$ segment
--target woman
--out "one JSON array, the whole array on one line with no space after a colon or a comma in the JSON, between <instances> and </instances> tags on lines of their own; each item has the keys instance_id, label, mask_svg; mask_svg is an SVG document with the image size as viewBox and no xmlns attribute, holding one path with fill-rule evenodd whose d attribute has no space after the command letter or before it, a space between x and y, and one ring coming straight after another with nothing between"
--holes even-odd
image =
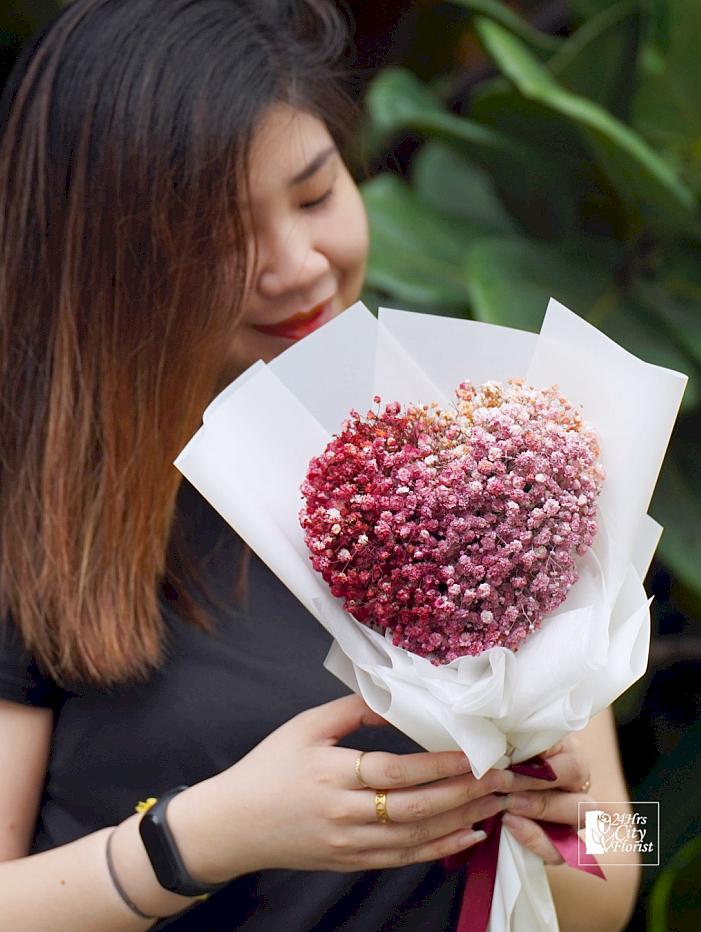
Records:
<instances>
[{"instance_id":1,"label":"woman","mask_svg":"<svg viewBox=\"0 0 701 932\"><path fill-rule=\"evenodd\" d=\"M472 824L509 807L512 831L550 864L564 928L577 928L593 882L598 899L587 904L587 930L621 928L635 892L634 867L602 883L560 867L557 854L528 814L573 824L590 782L602 799L625 799L610 715L589 726L579 752L567 743L550 754L559 781L546 791L539 782L497 771L476 782L460 753L425 753L380 720L321 668L329 638L171 466L216 390L258 358L269 359L358 298L368 248L363 204L337 149L348 110L330 68L343 44L337 18L321 0L289 3L228 0L76 0L24 57L6 90L0 164L0 282L3 457L0 467L0 896L8 929L113 930L168 929L353 930L452 928L459 910L462 876L444 871L436 860L481 841ZM148 813L134 814L135 804L151 796L161 799Z\"/></svg>"}]
</instances>

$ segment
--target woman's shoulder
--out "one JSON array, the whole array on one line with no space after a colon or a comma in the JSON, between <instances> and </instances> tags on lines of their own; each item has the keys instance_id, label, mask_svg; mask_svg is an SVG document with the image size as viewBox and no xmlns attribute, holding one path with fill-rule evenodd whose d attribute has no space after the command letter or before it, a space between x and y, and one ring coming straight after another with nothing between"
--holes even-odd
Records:
<instances>
[{"instance_id":1,"label":"woman's shoulder","mask_svg":"<svg viewBox=\"0 0 701 932\"><path fill-rule=\"evenodd\" d=\"M33 656L23 643L19 630L11 616L0 617L0 698L26 705L47 708L55 708L60 702L63 690L52 678L42 672Z\"/></svg>"}]
</instances>

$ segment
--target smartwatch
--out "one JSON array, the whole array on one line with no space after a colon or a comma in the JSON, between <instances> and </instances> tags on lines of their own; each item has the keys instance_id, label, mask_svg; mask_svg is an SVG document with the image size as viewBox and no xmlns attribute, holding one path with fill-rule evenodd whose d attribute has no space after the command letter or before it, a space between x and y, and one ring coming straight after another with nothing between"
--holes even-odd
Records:
<instances>
[{"instance_id":1,"label":"smartwatch","mask_svg":"<svg viewBox=\"0 0 701 932\"><path fill-rule=\"evenodd\" d=\"M174 893L188 897L206 896L227 884L206 884L196 880L188 873L166 819L167 806L172 798L189 787L185 786L178 786L163 793L150 808L146 810L139 823L139 832L156 877L161 886Z\"/></svg>"}]
</instances>

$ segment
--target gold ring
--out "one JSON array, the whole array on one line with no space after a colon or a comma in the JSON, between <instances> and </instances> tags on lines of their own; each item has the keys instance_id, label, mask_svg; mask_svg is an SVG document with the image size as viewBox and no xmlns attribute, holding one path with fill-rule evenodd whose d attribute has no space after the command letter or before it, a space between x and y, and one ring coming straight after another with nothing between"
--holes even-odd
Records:
<instances>
[{"instance_id":1,"label":"gold ring","mask_svg":"<svg viewBox=\"0 0 701 932\"><path fill-rule=\"evenodd\" d=\"M389 817L388 817L386 804L387 796L386 792L382 791L377 791L375 795L375 806L377 821L381 823L386 823L390 821Z\"/></svg>"},{"instance_id":2,"label":"gold ring","mask_svg":"<svg viewBox=\"0 0 701 932\"><path fill-rule=\"evenodd\" d=\"M584 782L580 788L580 792L585 793L587 793L589 789L591 786L591 779L587 778Z\"/></svg>"},{"instance_id":3,"label":"gold ring","mask_svg":"<svg viewBox=\"0 0 701 932\"><path fill-rule=\"evenodd\" d=\"M366 752L362 751L358 756L355 762L355 775L360 786L364 788L369 788L369 784L366 784L362 777L361 772L361 762L363 757Z\"/></svg>"}]
</instances>

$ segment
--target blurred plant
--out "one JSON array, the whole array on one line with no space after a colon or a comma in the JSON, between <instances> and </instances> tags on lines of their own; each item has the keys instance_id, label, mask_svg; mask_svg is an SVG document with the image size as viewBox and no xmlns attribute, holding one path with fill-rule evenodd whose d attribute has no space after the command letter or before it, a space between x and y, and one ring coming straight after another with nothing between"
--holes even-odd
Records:
<instances>
[{"instance_id":1,"label":"blurred plant","mask_svg":"<svg viewBox=\"0 0 701 932\"><path fill-rule=\"evenodd\" d=\"M696 0L569 0L572 31L566 39L540 33L497 0L452 0L473 13L470 26L498 73L473 83L467 101L450 110L434 89L449 86L451 76L438 76L430 87L404 68L387 68L374 79L367 96L367 143L377 153L408 132L424 141L411 161L408 183L385 171L362 185L373 234L368 276L369 298L431 312L537 329L551 294L647 361L685 371L690 377L679 424L653 502L652 513L666 526L659 553L697 616L701 613L701 448L696 441L701 423L701 228L698 209L701 190L701 63L696 46L701 30L701 4Z\"/></svg>"},{"instance_id":2,"label":"blurred plant","mask_svg":"<svg viewBox=\"0 0 701 932\"><path fill-rule=\"evenodd\" d=\"M672 929L676 932L697 932L699 911L701 907L701 891L698 884L701 862L701 837L691 839L678 851L667 866L660 872L650 894L649 905L649 932L667 932ZM673 896L676 892L677 910L675 910ZM683 916L696 918L691 919Z\"/></svg>"}]
</instances>

